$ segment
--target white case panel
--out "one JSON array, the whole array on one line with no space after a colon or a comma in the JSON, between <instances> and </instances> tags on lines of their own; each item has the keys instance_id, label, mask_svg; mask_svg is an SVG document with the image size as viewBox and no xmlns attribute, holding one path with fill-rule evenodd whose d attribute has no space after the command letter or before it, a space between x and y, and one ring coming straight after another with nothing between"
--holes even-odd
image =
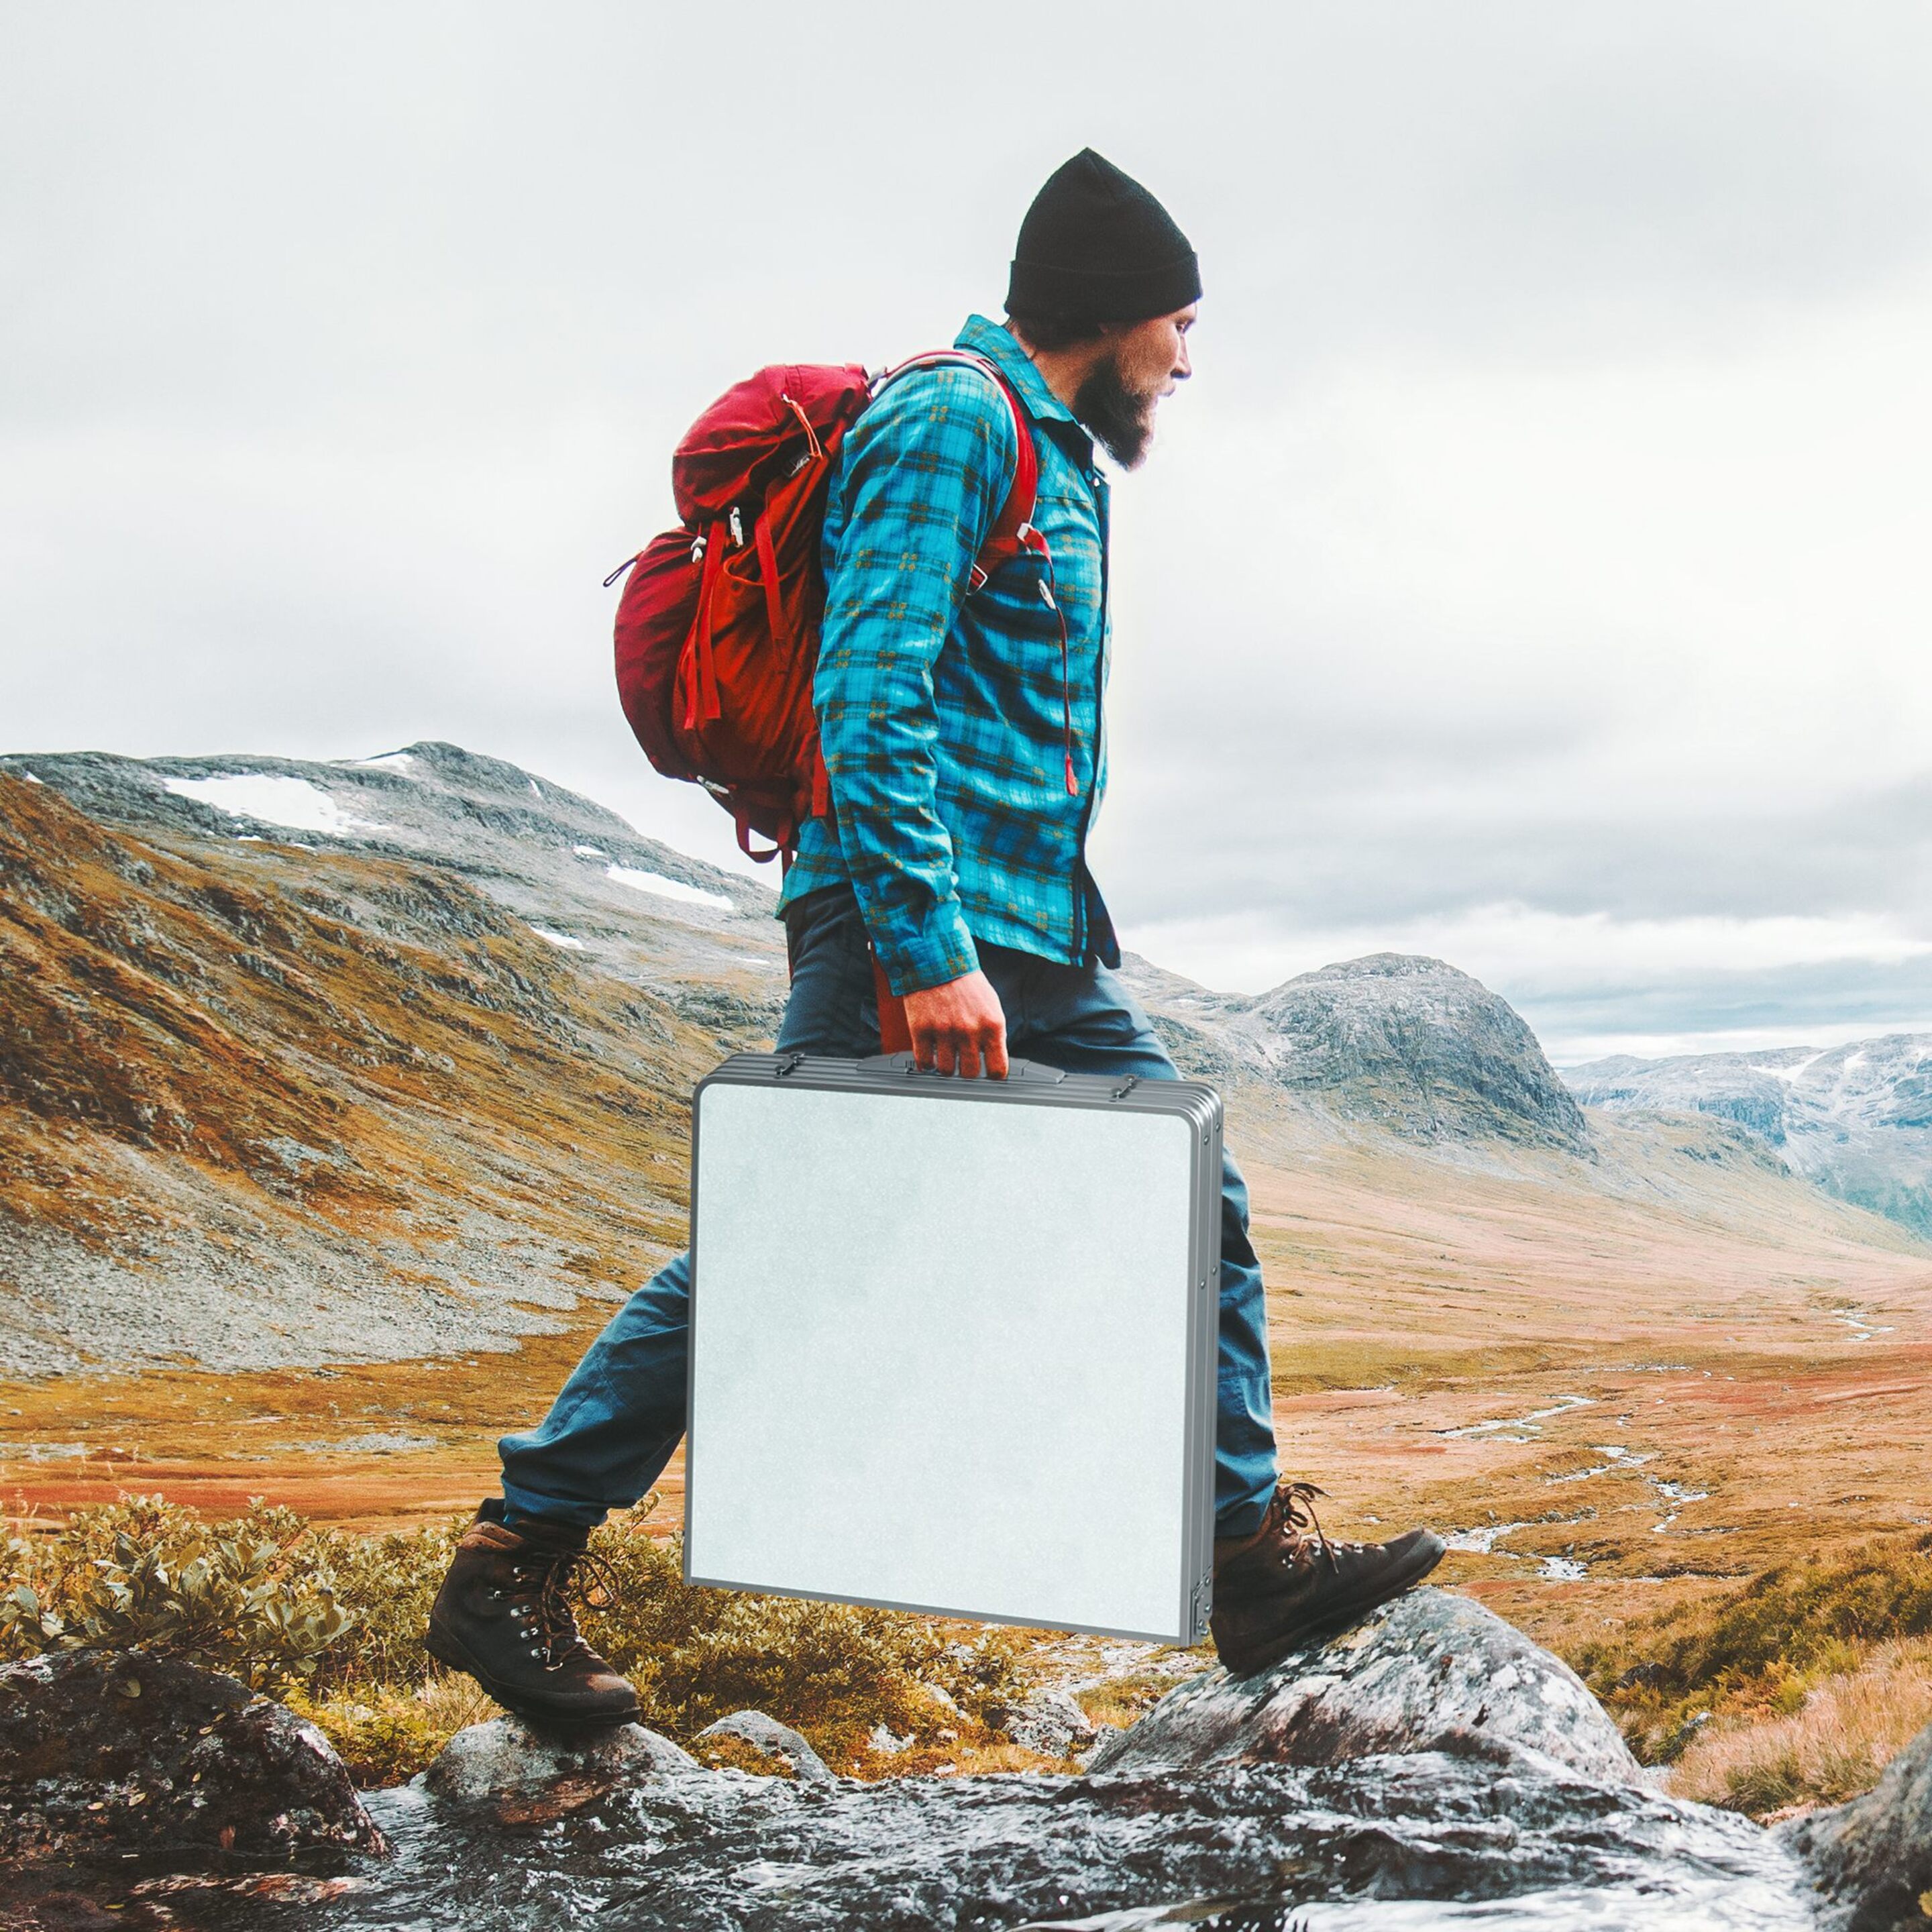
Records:
<instances>
[{"instance_id":1,"label":"white case panel","mask_svg":"<svg viewBox=\"0 0 1932 1932\"><path fill-rule=\"evenodd\" d=\"M697 1101L693 1313L686 1568L693 1580L1192 1641L1197 1634L1214 1386L1204 1194L1218 1211L1219 1106L1204 1128L1200 1090L1142 1089L1151 1105L1121 1106L1121 1084L1090 1079L990 1096L892 1066L830 1086L812 1084L812 1069L854 1069L854 1063L806 1062L803 1078L777 1076L771 1058L743 1056L703 1084Z\"/></svg>"}]
</instances>

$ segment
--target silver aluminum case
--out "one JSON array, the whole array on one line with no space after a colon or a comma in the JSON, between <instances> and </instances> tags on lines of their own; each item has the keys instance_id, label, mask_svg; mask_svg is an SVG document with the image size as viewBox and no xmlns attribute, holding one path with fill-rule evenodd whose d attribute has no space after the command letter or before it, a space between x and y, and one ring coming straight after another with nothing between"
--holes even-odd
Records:
<instances>
[{"instance_id":1,"label":"silver aluminum case","mask_svg":"<svg viewBox=\"0 0 1932 1932\"><path fill-rule=\"evenodd\" d=\"M1205 1639L1211 1602L1223 1107L1219 1092L1204 1083L1068 1073L1035 1063L1015 1060L1006 1082L946 1076L919 1070L909 1053L856 1060L799 1054L736 1053L698 1084L692 1097L692 1281L683 1575L692 1583L1021 1624L1042 1625L1041 1617L998 1601L910 1602L833 1589L800 1588L782 1574L708 1574L693 1564L705 1494L699 1371L705 1348L705 1215L729 1210L705 1195L702 1124L707 1092L733 1086L895 1097L910 1106L1075 1108L1178 1118L1189 1130L1187 1268L1173 1288L1185 1304L1186 1365L1182 1456L1172 1477L1182 1494L1180 1548L1174 1570L1172 1618L1154 1628L1055 1619L1044 1626L1192 1646ZM1104 1493L1091 1498L1092 1510L1104 1517L1110 1498ZM800 1162L797 1184L808 1186L808 1162ZM983 1497L982 1506L997 1509L1005 1498Z\"/></svg>"}]
</instances>

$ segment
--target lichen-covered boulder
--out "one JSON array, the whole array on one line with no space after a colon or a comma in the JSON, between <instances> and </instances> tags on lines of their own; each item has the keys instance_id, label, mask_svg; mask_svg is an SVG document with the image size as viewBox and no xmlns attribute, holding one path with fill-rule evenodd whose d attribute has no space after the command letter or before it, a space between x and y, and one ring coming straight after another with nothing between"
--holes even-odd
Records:
<instances>
[{"instance_id":1,"label":"lichen-covered boulder","mask_svg":"<svg viewBox=\"0 0 1932 1932\"><path fill-rule=\"evenodd\" d=\"M766 1762L757 1768L807 1784L832 1785L838 1780L812 1746L799 1732L761 1712L746 1709L719 1719L698 1733L698 1739L731 1739Z\"/></svg>"},{"instance_id":2,"label":"lichen-covered boulder","mask_svg":"<svg viewBox=\"0 0 1932 1932\"><path fill-rule=\"evenodd\" d=\"M1006 1718L1004 1728L1016 1743L1047 1756L1064 1758L1092 1746L1098 1734L1096 1726L1072 1695L1064 1689L1055 1688L1036 1693Z\"/></svg>"},{"instance_id":3,"label":"lichen-covered boulder","mask_svg":"<svg viewBox=\"0 0 1932 1932\"><path fill-rule=\"evenodd\" d=\"M1782 1827L1778 1835L1803 1860L1818 1888L1829 1902L1820 1917L1832 1932L1896 1932L1896 1928L1924 1928L1932 1918L1932 1726L1928 1726L1894 1758L1873 1791L1843 1805L1810 1814Z\"/></svg>"},{"instance_id":4,"label":"lichen-covered boulder","mask_svg":"<svg viewBox=\"0 0 1932 1932\"><path fill-rule=\"evenodd\" d=\"M1104 1742L1089 1762L1090 1772L1136 1772L1269 1762L1320 1767L1382 1754L1441 1752L1460 1756L1486 1748L1529 1750L1600 1783L1640 1784L1643 1774L1610 1717L1570 1668L1477 1603L1438 1590L1423 1588L1397 1599L1348 1630L1294 1652L1264 1673L1238 1680L1219 1667L1184 1684L1118 1738Z\"/></svg>"},{"instance_id":5,"label":"lichen-covered boulder","mask_svg":"<svg viewBox=\"0 0 1932 1932\"><path fill-rule=\"evenodd\" d=\"M538 1726L510 1715L468 1727L456 1733L422 1776L425 1788L446 1804L487 1810L499 1824L543 1824L584 1808L623 1784L659 1774L707 1775L695 1760L668 1738L634 1723L573 1733Z\"/></svg>"},{"instance_id":6,"label":"lichen-covered boulder","mask_svg":"<svg viewBox=\"0 0 1932 1932\"><path fill-rule=\"evenodd\" d=\"M230 1852L255 1859L284 1858L316 1846L381 1852L384 1844L334 1751L315 1727L230 1676L136 1652L75 1651L0 1666L0 1859L76 1861L112 1850Z\"/></svg>"}]
</instances>

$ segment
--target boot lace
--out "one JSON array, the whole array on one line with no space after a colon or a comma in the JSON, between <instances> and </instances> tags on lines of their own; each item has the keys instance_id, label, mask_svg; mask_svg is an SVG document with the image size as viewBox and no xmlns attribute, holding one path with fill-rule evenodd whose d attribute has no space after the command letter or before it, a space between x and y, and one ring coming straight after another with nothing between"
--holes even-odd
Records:
<instances>
[{"instance_id":1,"label":"boot lace","mask_svg":"<svg viewBox=\"0 0 1932 1932\"><path fill-rule=\"evenodd\" d=\"M1313 1505L1315 1498L1327 1498L1327 1492L1310 1482L1297 1480L1281 1482L1275 1494L1281 1520L1288 1531L1281 1559L1285 1566L1308 1554L1311 1544L1332 1570L1337 1566L1337 1552L1358 1552L1367 1546L1360 1543L1330 1539L1326 1536Z\"/></svg>"},{"instance_id":2,"label":"boot lace","mask_svg":"<svg viewBox=\"0 0 1932 1932\"><path fill-rule=\"evenodd\" d=\"M603 1608L615 1601L620 1586L615 1573L606 1560L585 1550L538 1556L515 1563L513 1572L520 1588L513 1612L532 1642L530 1654L551 1672L560 1670L573 1654L590 1649L578 1626L571 1597L576 1593L588 1606Z\"/></svg>"}]
</instances>

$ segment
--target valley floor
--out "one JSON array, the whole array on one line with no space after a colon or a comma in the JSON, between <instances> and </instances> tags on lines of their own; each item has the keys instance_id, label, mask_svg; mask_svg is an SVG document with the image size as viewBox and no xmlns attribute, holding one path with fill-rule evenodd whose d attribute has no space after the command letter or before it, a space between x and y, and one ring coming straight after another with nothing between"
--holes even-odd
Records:
<instances>
[{"instance_id":1,"label":"valley floor","mask_svg":"<svg viewBox=\"0 0 1932 1932\"><path fill-rule=\"evenodd\" d=\"M1672 1605L1721 1595L1774 1565L1932 1525L1932 1253L1891 1224L1838 1207L1699 1123L1622 1126L1597 1116L1597 1160L1533 1151L1404 1149L1380 1135L1354 1142L1267 1098L1244 1106L1235 1125L1254 1194L1256 1234L1270 1282L1278 1426L1285 1468L1330 1492L1323 1521L1336 1534L1372 1538L1420 1521L1449 1534L1453 1552L1440 1575L1571 1657ZM495 1436L535 1419L608 1307L584 1300L562 1328L499 1354L254 1373L81 1374L0 1385L0 1495L22 1522L48 1526L75 1504L155 1492L219 1514L260 1496L327 1523L374 1531L466 1514L494 1483ZM649 1522L668 1534L681 1517L681 1462L671 1466Z\"/></svg>"}]
</instances>

